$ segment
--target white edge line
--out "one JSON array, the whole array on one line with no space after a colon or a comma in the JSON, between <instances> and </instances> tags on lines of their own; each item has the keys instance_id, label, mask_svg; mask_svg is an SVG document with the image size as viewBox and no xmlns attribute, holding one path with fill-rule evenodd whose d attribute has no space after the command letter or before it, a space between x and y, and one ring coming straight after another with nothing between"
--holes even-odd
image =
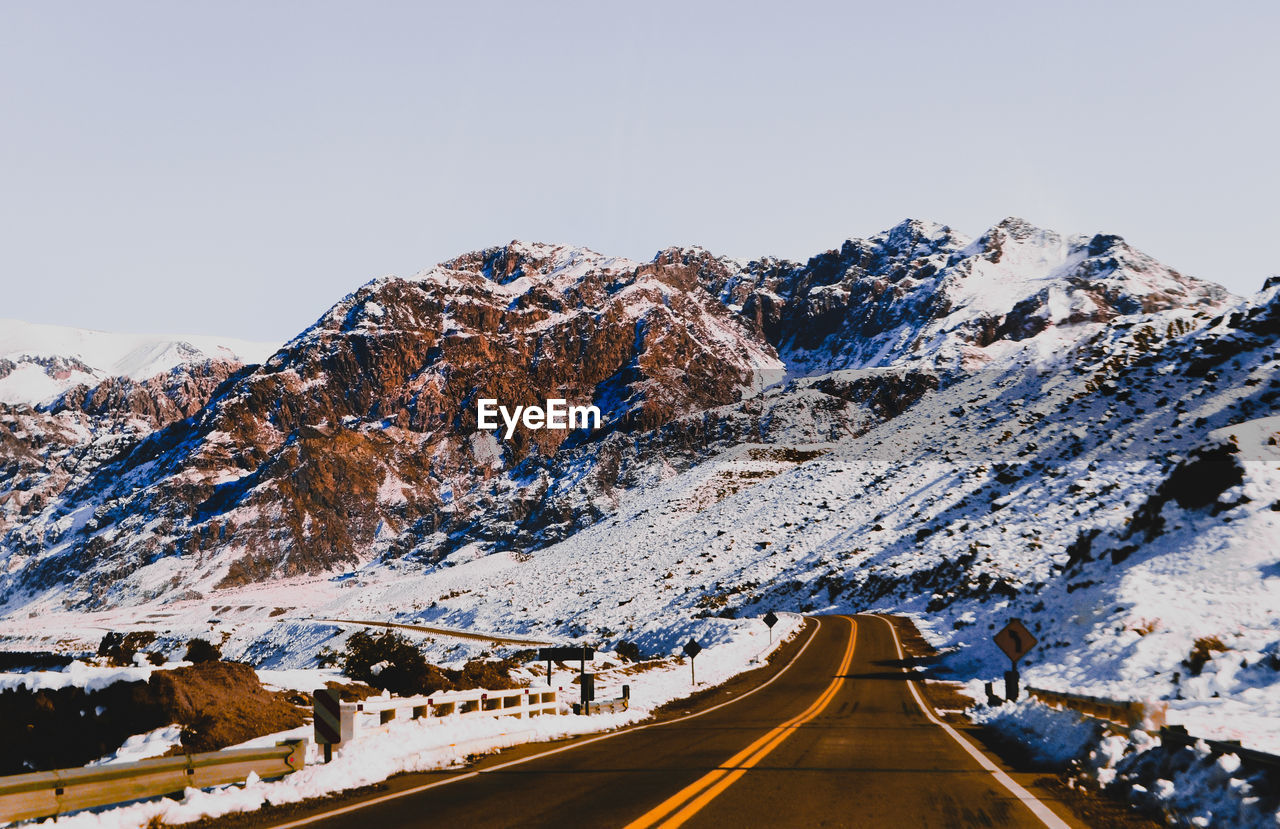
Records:
<instances>
[{"instance_id":1,"label":"white edge line","mask_svg":"<svg viewBox=\"0 0 1280 829\"><path fill-rule=\"evenodd\" d=\"M908 679L907 684L920 709L930 721L943 729L986 770L1011 793L1028 807L1032 813L1051 829L1072 829L1069 825L1031 793L1011 778L968 740L948 724L936 717L930 706L925 703L917 689L915 680ZM885 616L877 616L889 626L899 660L905 657L892 623ZM903 672L908 673L904 665Z\"/></svg>"},{"instance_id":2,"label":"white edge line","mask_svg":"<svg viewBox=\"0 0 1280 829\"><path fill-rule=\"evenodd\" d=\"M813 642L822 620L812 617L816 624L814 631L802 647L780 671L768 680L755 688L735 698L696 713L665 721L622 728L612 732L504 763L481 770L472 771L442 780L381 796L287 823L270 825L270 829L292 829L384 802L415 794L433 788L459 782L474 777L540 759L624 734L659 726L666 726L701 716L742 700L767 687L789 670Z\"/></svg>"}]
</instances>

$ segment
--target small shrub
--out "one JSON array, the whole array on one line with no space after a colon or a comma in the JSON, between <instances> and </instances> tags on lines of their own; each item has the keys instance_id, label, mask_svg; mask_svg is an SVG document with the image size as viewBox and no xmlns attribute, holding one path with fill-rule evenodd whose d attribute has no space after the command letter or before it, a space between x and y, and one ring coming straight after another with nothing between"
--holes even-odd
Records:
<instances>
[{"instance_id":1,"label":"small shrub","mask_svg":"<svg viewBox=\"0 0 1280 829\"><path fill-rule=\"evenodd\" d=\"M501 690L519 687L519 684L512 680L509 675L510 666L504 661L494 662L477 659L467 662L453 683L460 689L480 688L494 690Z\"/></svg>"},{"instance_id":2,"label":"small shrub","mask_svg":"<svg viewBox=\"0 0 1280 829\"><path fill-rule=\"evenodd\" d=\"M1161 623L1159 619L1143 619L1132 629L1141 636L1146 636L1160 629Z\"/></svg>"},{"instance_id":3,"label":"small shrub","mask_svg":"<svg viewBox=\"0 0 1280 829\"><path fill-rule=\"evenodd\" d=\"M157 635L152 631L133 631L128 633L108 632L101 640L97 654L107 658L112 665L121 666L129 666L134 664L134 658L136 654L144 649L155 641Z\"/></svg>"},{"instance_id":4,"label":"small shrub","mask_svg":"<svg viewBox=\"0 0 1280 829\"><path fill-rule=\"evenodd\" d=\"M221 660L220 647L200 638L189 640L184 660L196 664Z\"/></svg>"},{"instance_id":5,"label":"small shrub","mask_svg":"<svg viewBox=\"0 0 1280 829\"><path fill-rule=\"evenodd\" d=\"M1188 657L1184 662L1187 666L1192 676L1199 676L1204 667L1212 658L1213 654L1227 651L1228 649L1216 635L1197 638Z\"/></svg>"},{"instance_id":6,"label":"small shrub","mask_svg":"<svg viewBox=\"0 0 1280 829\"><path fill-rule=\"evenodd\" d=\"M620 641L615 648L616 653L622 658L630 662L638 662L642 658L639 646L635 643L626 641Z\"/></svg>"},{"instance_id":7,"label":"small shrub","mask_svg":"<svg viewBox=\"0 0 1280 829\"><path fill-rule=\"evenodd\" d=\"M351 678L399 695L413 695L448 689L450 684L439 668L428 664L420 651L405 637L390 631L376 636L360 630L349 637L341 663L344 674Z\"/></svg>"},{"instance_id":8,"label":"small shrub","mask_svg":"<svg viewBox=\"0 0 1280 829\"><path fill-rule=\"evenodd\" d=\"M523 660L520 654L508 659L494 661L475 659L466 663L461 670L443 669L429 663L415 645L404 636L391 632L375 635L362 630L348 638L344 654L339 659L345 676L397 695L423 694L443 690L466 690L478 688L497 690L519 687L518 683L510 678L510 671ZM317 659L325 656L323 650Z\"/></svg>"},{"instance_id":9,"label":"small shrub","mask_svg":"<svg viewBox=\"0 0 1280 829\"><path fill-rule=\"evenodd\" d=\"M317 668L327 668L339 665L341 661L341 656L328 646L320 648L316 655Z\"/></svg>"}]
</instances>

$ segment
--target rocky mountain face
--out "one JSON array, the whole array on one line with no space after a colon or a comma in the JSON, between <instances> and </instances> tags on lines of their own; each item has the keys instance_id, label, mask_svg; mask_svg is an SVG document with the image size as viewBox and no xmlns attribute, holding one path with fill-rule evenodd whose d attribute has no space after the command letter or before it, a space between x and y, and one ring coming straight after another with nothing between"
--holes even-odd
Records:
<instances>
[{"instance_id":1,"label":"rocky mountain face","mask_svg":"<svg viewBox=\"0 0 1280 829\"><path fill-rule=\"evenodd\" d=\"M644 432L692 411L737 401L782 375L782 364L756 331L704 291L688 269L675 263L636 263L569 248L515 243L458 258L411 279L378 280L351 294L263 365L228 379L195 415L169 424L106 460L44 517L69 526L51 539L26 521L9 532L6 543L35 555L22 576L46 585L74 571L89 594L101 596L113 581L162 558L177 556L203 566L207 555L237 551L223 580L232 583L356 563L376 552L443 554L466 539L422 545L443 526L470 525L476 516L454 504L489 478L508 473L503 485L528 490L518 483L564 447L621 433ZM596 433L519 430L509 442L476 431L476 399L493 397L508 406L540 404L551 396L600 407L605 423ZM98 406L133 401L138 387L123 383L64 398L52 409L96 411ZM493 520L521 516L527 496L519 493ZM82 524L64 520L76 510L92 513Z\"/></svg>"},{"instance_id":2,"label":"rocky mountain face","mask_svg":"<svg viewBox=\"0 0 1280 829\"><path fill-rule=\"evenodd\" d=\"M867 434L944 389L1005 363L1039 341L1047 355L1145 318L1161 341L1203 328L1232 299L1223 289L1170 271L1113 236L1065 238L1011 218L972 242L941 226L909 221L867 240L852 240L803 264L774 260L740 263L697 249L668 249L646 263L605 257L582 248L518 243L468 254L408 279L383 279L364 285L258 367L206 363L154 381L111 380L63 394L52 405L0 409L0 597L10 604L52 590L70 606L136 601L349 566L377 558L434 565L461 548L530 554L598 523L635 492L741 444L773 444L800 461ZM539 404L551 396L601 408L600 430L517 430L511 438L476 430L476 400L485 396L509 406Z\"/></svg>"},{"instance_id":3,"label":"rocky mountain face","mask_svg":"<svg viewBox=\"0 0 1280 829\"><path fill-rule=\"evenodd\" d=\"M91 388L79 383L49 403L38 407L0 401L0 538L20 539L17 560L22 561L24 551L42 550L44 536L27 533L11 536L12 531L25 529L52 505L67 506L98 468L163 426L193 415L205 405L216 388L244 366L234 362L203 359L138 382L126 377L107 378ZM75 523L64 516L62 527Z\"/></svg>"},{"instance_id":4,"label":"rocky mountain face","mask_svg":"<svg viewBox=\"0 0 1280 829\"><path fill-rule=\"evenodd\" d=\"M1128 246L1121 237L1105 235L1066 237L1010 217L971 242L945 226L909 220L866 240L848 240L838 249L814 257L803 265L766 259L741 269L707 268L707 287L758 325L794 372L804 373L920 362L950 369L989 358L979 350L998 341L1018 342L1054 328L1106 322L1120 316L1178 308L1218 307L1230 297L1224 288L1182 275Z\"/></svg>"},{"instance_id":5,"label":"rocky mountain face","mask_svg":"<svg viewBox=\"0 0 1280 829\"><path fill-rule=\"evenodd\" d=\"M91 387L81 384L72 388L41 409L53 415L75 412L116 421L141 421L153 430L192 416L205 406L217 387L242 368L243 364L233 361L205 359L180 365L169 371L140 381L125 377L110 377Z\"/></svg>"}]
</instances>

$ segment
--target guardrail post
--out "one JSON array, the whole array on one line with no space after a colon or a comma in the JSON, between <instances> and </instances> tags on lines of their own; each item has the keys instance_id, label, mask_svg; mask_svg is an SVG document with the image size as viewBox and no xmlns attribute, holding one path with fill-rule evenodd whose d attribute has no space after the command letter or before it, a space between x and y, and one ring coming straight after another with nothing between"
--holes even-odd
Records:
<instances>
[{"instance_id":1,"label":"guardrail post","mask_svg":"<svg viewBox=\"0 0 1280 829\"><path fill-rule=\"evenodd\" d=\"M1170 747L1184 747L1190 745L1192 741L1184 725L1165 725L1160 732L1161 742L1163 746Z\"/></svg>"},{"instance_id":2,"label":"guardrail post","mask_svg":"<svg viewBox=\"0 0 1280 829\"><path fill-rule=\"evenodd\" d=\"M346 742L354 739L356 735L358 720L356 714L358 710L344 706L341 712L341 725L342 741Z\"/></svg>"},{"instance_id":3,"label":"guardrail post","mask_svg":"<svg viewBox=\"0 0 1280 829\"><path fill-rule=\"evenodd\" d=\"M1015 668L1005 672L1005 695L1007 700L1016 701L1019 696L1019 673Z\"/></svg>"},{"instance_id":4,"label":"guardrail post","mask_svg":"<svg viewBox=\"0 0 1280 829\"><path fill-rule=\"evenodd\" d=\"M304 768L306 760L306 753L309 741L305 738L288 739L277 742L277 746L288 746L292 749L289 755L284 758L284 762L295 772Z\"/></svg>"}]
</instances>

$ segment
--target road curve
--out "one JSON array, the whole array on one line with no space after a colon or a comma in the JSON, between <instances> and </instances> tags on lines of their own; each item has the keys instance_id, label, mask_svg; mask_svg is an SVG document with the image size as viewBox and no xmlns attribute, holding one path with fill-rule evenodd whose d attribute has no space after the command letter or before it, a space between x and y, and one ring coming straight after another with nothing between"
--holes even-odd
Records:
<instances>
[{"instance_id":1,"label":"road curve","mask_svg":"<svg viewBox=\"0 0 1280 829\"><path fill-rule=\"evenodd\" d=\"M316 619L311 621L319 623L334 623L407 630L429 634L433 636L489 642L508 645L534 647L552 645L549 641L527 638L481 633L450 628L363 620L329 619Z\"/></svg>"},{"instance_id":2,"label":"road curve","mask_svg":"<svg viewBox=\"0 0 1280 829\"><path fill-rule=\"evenodd\" d=\"M901 669L901 651L891 626L882 617L860 616L810 619L807 640L791 663L759 690L701 714L582 741L551 752L480 767L478 773L440 777L439 783L276 826L368 829L431 825L476 827L537 826L665 827L841 826L860 827L1057 827L1071 826L1011 780L965 738L924 711L916 691Z\"/></svg>"}]
</instances>

